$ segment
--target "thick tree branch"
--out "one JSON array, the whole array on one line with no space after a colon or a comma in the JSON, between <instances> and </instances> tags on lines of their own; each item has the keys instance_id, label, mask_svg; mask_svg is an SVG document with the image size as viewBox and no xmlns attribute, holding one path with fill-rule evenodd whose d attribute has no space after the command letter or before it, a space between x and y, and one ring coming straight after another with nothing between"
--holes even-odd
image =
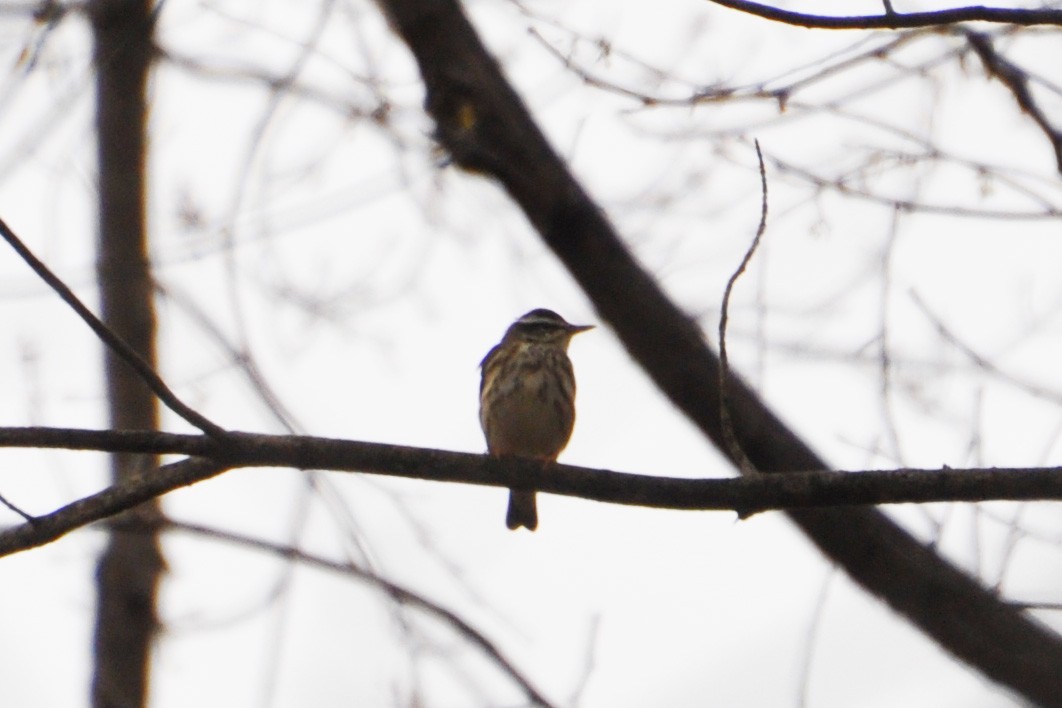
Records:
<instances>
[{"instance_id":1,"label":"thick tree branch","mask_svg":"<svg viewBox=\"0 0 1062 708\"><path fill-rule=\"evenodd\" d=\"M459 166L497 178L560 260L564 263L631 354L669 398L726 453L720 419L718 361L696 324L676 307L647 272L632 257L602 213L549 144L454 0L378 0L417 60L426 88L426 106L436 123L437 136ZM820 548L862 586L884 600L958 657L1037 703L1054 705L1062 694L1062 641L1050 631L1004 603L873 508L792 510L791 517ZM728 408L740 446L758 471L775 472L822 469L829 467L740 380L731 378Z\"/></svg>"},{"instance_id":2,"label":"thick tree branch","mask_svg":"<svg viewBox=\"0 0 1062 708\"><path fill-rule=\"evenodd\" d=\"M142 476L120 480L100 492L73 502L51 513L34 517L32 521L0 532L0 556L45 545L74 530L133 509L139 505L156 499L169 491L213 477L226 469L223 464L201 458L189 458L154 469L144 469Z\"/></svg>"},{"instance_id":3,"label":"thick tree branch","mask_svg":"<svg viewBox=\"0 0 1062 708\"><path fill-rule=\"evenodd\" d=\"M172 454L209 457L217 453L220 444L216 439L196 434L179 434L145 430L101 430L43 427L0 427L0 448L36 448L155 454Z\"/></svg>"},{"instance_id":4,"label":"thick tree branch","mask_svg":"<svg viewBox=\"0 0 1062 708\"><path fill-rule=\"evenodd\" d=\"M845 16L826 16L803 13L781 9L770 5L746 0L708 0L712 3L774 21L806 28L831 29L901 29L948 25L956 23L978 21L1028 26L1039 25L1062 25L1062 10L1045 8L1033 9L974 6L959 7L936 11L905 13L887 12L881 15Z\"/></svg>"},{"instance_id":5,"label":"thick tree branch","mask_svg":"<svg viewBox=\"0 0 1062 708\"><path fill-rule=\"evenodd\" d=\"M811 472L731 478L673 478L556 464L544 470L538 462L493 458L485 455L305 436L281 436L231 432L223 442L202 435L181 435L151 432L34 428L0 428L0 447L34 447L133 453L184 454L196 456L119 482L102 491L0 533L0 556L46 544L73 530L114 515L173 490L214 477L226 469L242 467L282 467L368 473L425 480L499 487L526 487L557 494L605 502L662 509L735 511L744 516L772 509L922 502L1008 500L1062 500L1062 468L901 470L853 472Z\"/></svg>"}]
</instances>

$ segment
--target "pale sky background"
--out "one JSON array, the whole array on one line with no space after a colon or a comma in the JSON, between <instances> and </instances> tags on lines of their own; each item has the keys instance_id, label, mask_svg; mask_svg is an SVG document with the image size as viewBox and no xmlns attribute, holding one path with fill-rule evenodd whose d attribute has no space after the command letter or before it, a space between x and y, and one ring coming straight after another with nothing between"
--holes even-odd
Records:
<instances>
[{"instance_id":1,"label":"pale sky background","mask_svg":"<svg viewBox=\"0 0 1062 708\"><path fill-rule=\"evenodd\" d=\"M174 297L160 299L162 375L186 401L229 429L284 432L239 371L184 303L193 302L235 345L247 348L303 433L476 452L485 448L477 417L478 363L512 320L533 307L552 307L573 323L602 323L502 190L488 180L436 166L418 76L406 50L370 3L169 2L161 13L161 46L219 72L287 74L328 7L327 24L297 82L334 99L341 109L292 96L269 97L258 82L222 79L163 62L153 79L151 229L157 277ZM538 533L505 530L505 491L335 473L320 474L313 492L300 472L240 470L165 498L171 516L286 544L333 559L355 558L464 616L556 704L583 708L637 706L856 706L1015 707L1017 700L958 663L831 567L780 513L738 522L731 513L667 512L541 495ZM638 256L714 340L723 287L756 230L760 200L752 137L770 157L833 176L875 158L877 167L851 182L897 198L982 209L1043 210L1036 200L965 167L921 161L895 168L895 153L921 153L914 141L871 124L899 125L961 159L1008 167L1008 177L1060 208L1062 186L1045 139L972 57L852 99L848 92L939 56L959 41L930 35L910 39L889 65L872 61L795 94L784 115L772 101L651 107L581 82L542 42L604 82L677 99L708 86L780 85L814 72L803 67L888 44L896 35L810 31L774 25L702 2L479 2L468 4L476 24L553 142ZM824 192L771 165L771 222L762 249L736 291L731 317L733 362L783 418L839 469L1059 464L1062 388L1056 365L1062 341L1059 219L965 218L904 213ZM410 705L418 694L426 706L523 705L513 684L449 628L354 581L200 538L174 534L164 541L168 559L151 705L299 706ZM52 33L4 11L0 29L0 216L94 307L92 93L86 28L73 16ZM7 706L77 706L87 702L98 531L79 531L45 548L0 560L0 678ZM11 253L0 253L0 425L103 426L98 341ZM571 345L579 389L577 425L563 462L642 473L694 477L732 474L721 458L651 385L604 325ZM1062 602L1062 531L1057 504L891 507L889 514L1015 601ZM0 494L41 514L101 487L103 455L3 450ZM1058 87L1062 55L1056 30L1000 46ZM927 311L1004 373L985 372L939 334ZM380 93L392 103L386 130L355 114L376 109ZM879 3L822 2L821 12L877 12ZM859 120L801 110L828 100ZM882 331L893 365L883 398ZM1062 96L1038 93L1062 125ZM1008 524L1017 514L1028 535L1012 546ZM1062 631L1062 613L1042 611L1035 616ZM663 80L632 58L678 77ZM167 414L167 430L188 428ZM1011 379L1041 387L1033 396Z\"/></svg>"}]
</instances>

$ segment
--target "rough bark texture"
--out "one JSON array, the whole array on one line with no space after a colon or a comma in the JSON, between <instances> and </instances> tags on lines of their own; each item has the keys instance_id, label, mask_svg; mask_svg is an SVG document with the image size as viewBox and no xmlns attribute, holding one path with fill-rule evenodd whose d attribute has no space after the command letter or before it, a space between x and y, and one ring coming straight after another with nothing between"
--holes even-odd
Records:
<instances>
[{"instance_id":1,"label":"rough bark texture","mask_svg":"<svg viewBox=\"0 0 1062 708\"><path fill-rule=\"evenodd\" d=\"M551 148L454 0L380 0L392 23L416 56L426 87L426 107L436 121L438 138L459 166L498 178L557 256L563 262L631 353L672 401L729 456L720 419L719 359L706 343L700 329L670 301L650 275L635 262L606 219ZM1062 642L1059 637L995 596L871 507L795 510L788 513L820 550L867 590L882 599L955 656L1040 705L1062 705ZM729 409L738 443L753 465L763 473L823 469L828 466L739 380L729 388Z\"/></svg>"},{"instance_id":2,"label":"rough bark texture","mask_svg":"<svg viewBox=\"0 0 1062 708\"><path fill-rule=\"evenodd\" d=\"M147 0L97 0L88 7L95 45L97 117L99 213L98 273L102 320L152 365L155 361L155 322L145 220L146 83L151 61L151 6ZM156 535L112 534L97 567L98 602L94 640L93 706L127 708L146 705L151 645L157 629L156 592L164 564ZM111 429L154 429L158 427L157 400L132 370L109 350L105 352L105 372ZM126 480L157 467L156 456L117 453L111 457L114 481ZM155 500L128 512L155 518L161 513Z\"/></svg>"}]
</instances>

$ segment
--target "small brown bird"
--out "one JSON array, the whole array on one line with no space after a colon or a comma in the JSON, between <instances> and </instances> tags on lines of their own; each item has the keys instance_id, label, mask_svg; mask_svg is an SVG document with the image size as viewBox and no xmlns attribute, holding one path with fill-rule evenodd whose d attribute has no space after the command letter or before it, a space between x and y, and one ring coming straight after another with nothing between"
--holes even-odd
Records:
<instances>
[{"instance_id":1,"label":"small brown bird","mask_svg":"<svg viewBox=\"0 0 1062 708\"><path fill-rule=\"evenodd\" d=\"M500 343L491 349L481 363L480 420L490 454L500 456L508 455L553 462L568 443L574 426L575 379L567 349L572 336L594 327L572 325L550 309L536 309L527 313L510 325ZM523 526L533 531L538 527L535 491L511 490L505 524L512 530Z\"/></svg>"}]
</instances>

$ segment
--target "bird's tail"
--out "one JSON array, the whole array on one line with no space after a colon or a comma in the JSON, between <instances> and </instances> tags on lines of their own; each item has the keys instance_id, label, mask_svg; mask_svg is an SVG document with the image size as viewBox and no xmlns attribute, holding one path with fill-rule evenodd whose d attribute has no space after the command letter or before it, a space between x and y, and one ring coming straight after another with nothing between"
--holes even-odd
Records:
<instances>
[{"instance_id":1,"label":"bird's tail","mask_svg":"<svg viewBox=\"0 0 1062 708\"><path fill-rule=\"evenodd\" d=\"M514 530L522 526L533 532L538 526L536 499L536 493L532 491L523 491L511 490L509 500L506 518L507 528Z\"/></svg>"}]
</instances>

